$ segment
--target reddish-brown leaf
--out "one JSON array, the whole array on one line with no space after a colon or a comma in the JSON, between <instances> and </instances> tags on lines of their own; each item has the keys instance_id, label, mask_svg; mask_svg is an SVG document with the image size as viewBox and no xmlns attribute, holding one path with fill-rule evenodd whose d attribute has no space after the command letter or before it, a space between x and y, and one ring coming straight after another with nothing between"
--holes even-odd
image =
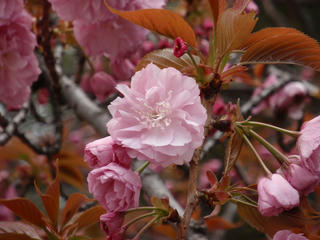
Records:
<instances>
[{"instance_id":1,"label":"reddish-brown leaf","mask_svg":"<svg viewBox=\"0 0 320 240\"><path fill-rule=\"evenodd\" d=\"M106 3L109 10L113 13L120 16L125 19L131 22L141 26L145 28L163 35L170 38L175 39L178 37L180 37L187 43L192 46L195 46L196 40L195 33L191 27L182 17L175 13L168 10L162 9L144 9L132 11L120 11L112 8Z\"/></svg>"},{"instance_id":2,"label":"reddish-brown leaf","mask_svg":"<svg viewBox=\"0 0 320 240\"><path fill-rule=\"evenodd\" d=\"M154 51L144 56L140 61L135 71L139 71L150 63L154 63L156 65L160 68L164 68L171 67L175 68L180 71L182 71L187 68L193 67L192 61L191 60L189 56L185 54L182 57L178 58L173 55L173 49L163 49ZM194 56L196 62L199 63L200 61L199 57Z\"/></svg>"},{"instance_id":3,"label":"reddish-brown leaf","mask_svg":"<svg viewBox=\"0 0 320 240\"><path fill-rule=\"evenodd\" d=\"M43 236L43 232L41 229L37 229L35 228L31 225L16 221L14 222L0 222L0 237L2 233L3 234L7 233L8 234L17 234L26 235L33 239L41 239L42 234ZM0 238L1 240L1 236Z\"/></svg>"},{"instance_id":4,"label":"reddish-brown leaf","mask_svg":"<svg viewBox=\"0 0 320 240\"><path fill-rule=\"evenodd\" d=\"M72 221L72 226L74 223L75 228L78 229L83 229L88 227L100 221L100 216L106 212L103 208L102 206L95 206L79 214L74 221L73 223Z\"/></svg>"},{"instance_id":5,"label":"reddish-brown leaf","mask_svg":"<svg viewBox=\"0 0 320 240\"><path fill-rule=\"evenodd\" d=\"M37 185L35 183L35 187L42 200L42 202L51 221L55 228L57 225L57 220L59 212L59 203L60 189L60 185L58 177L56 177L56 178L49 186L46 192L46 194L42 194Z\"/></svg>"},{"instance_id":6,"label":"reddish-brown leaf","mask_svg":"<svg viewBox=\"0 0 320 240\"><path fill-rule=\"evenodd\" d=\"M240 226L242 224L238 223L236 224L228 221L223 218L219 216L215 216L213 217L207 218L206 217L205 222L209 230L213 231L216 230L228 230L236 228Z\"/></svg>"},{"instance_id":7,"label":"reddish-brown leaf","mask_svg":"<svg viewBox=\"0 0 320 240\"><path fill-rule=\"evenodd\" d=\"M0 234L0 240L39 240L39 238L33 238L25 234L9 233L3 233L5 234Z\"/></svg>"},{"instance_id":8,"label":"reddish-brown leaf","mask_svg":"<svg viewBox=\"0 0 320 240\"><path fill-rule=\"evenodd\" d=\"M278 27L280 28L266 28L254 33L242 44L241 49L245 50L245 51L241 59L242 64L261 63L276 63L297 64L311 67L320 72L320 47L317 41L309 37L296 29Z\"/></svg>"},{"instance_id":9,"label":"reddish-brown leaf","mask_svg":"<svg viewBox=\"0 0 320 240\"><path fill-rule=\"evenodd\" d=\"M216 30L216 27L217 21L222 12L225 10L227 5L225 0L209 0L210 6L211 6L211 10L213 15L214 25Z\"/></svg>"},{"instance_id":10,"label":"reddish-brown leaf","mask_svg":"<svg viewBox=\"0 0 320 240\"><path fill-rule=\"evenodd\" d=\"M240 203L238 203L238 212L241 217L249 224L253 227L262 232L269 234L269 236L273 236L278 230L284 229L288 229L297 228L302 229L305 224L311 224L310 220L306 219L299 210L295 209L289 212L285 212L276 217L266 217L261 215L257 208Z\"/></svg>"},{"instance_id":11,"label":"reddish-brown leaf","mask_svg":"<svg viewBox=\"0 0 320 240\"><path fill-rule=\"evenodd\" d=\"M33 204L30 200L22 198L13 198L15 199L10 199L8 200L4 199L0 199L0 203L4 205L12 211L18 216L27 221L37 226L41 227L45 227L45 223L44 219L46 219L45 215Z\"/></svg>"},{"instance_id":12,"label":"reddish-brown leaf","mask_svg":"<svg viewBox=\"0 0 320 240\"><path fill-rule=\"evenodd\" d=\"M257 18L255 18L255 13L252 12L247 14L240 14L239 12L232 9L228 9L224 11L218 20L216 35L217 56L221 58L231 51L239 48L247 39L251 33L257 21Z\"/></svg>"},{"instance_id":13,"label":"reddish-brown leaf","mask_svg":"<svg viewBox=\"0 0 320 240\"><path fill-rule=\"evenodd\" d=\"M92 200L82 194L77 193L73 193L75 194L70 195L63 210L61 217L61 226L63 226L69 221L82 205L86 202L90 201Z\"/></svg>"}]
</instances>

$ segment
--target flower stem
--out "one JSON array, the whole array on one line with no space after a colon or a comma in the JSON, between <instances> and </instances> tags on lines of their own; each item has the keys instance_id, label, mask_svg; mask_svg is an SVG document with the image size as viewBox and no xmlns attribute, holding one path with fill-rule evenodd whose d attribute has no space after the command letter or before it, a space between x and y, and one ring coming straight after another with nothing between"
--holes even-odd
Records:
<instances>
[{"instance_id":1,"label":"flower stem","mask_svg":"<svg viewBox=\"0 0 320 240\"><path fill-rule=\"evenodd\" d=\"M271 144L267 141L261 136L254 131L250 129L249 132L252 137L253 137L263 145L264 145L267 150L272 153L273 156L277 159L280 164L288 163L288 158Z\"/></svg>"},{"instance_id":2,"label":"flower stem","mask_svg":"<svg viewBox=\"0 0 320 240\"><path fill-rule=\"evenodd\" d=\"M144 170L150 163L151 162L146 161L143 165L136 170L136 172L140 175Z\"/></svg>"},{"instance_id":3,"label":"flower stem","mask_svg":"<svg viewBox=\"0 0 320 240\"><path fill-rule=\"evenodd\" d=\"M146 218L152 216L156 216L159 214L152 212L150 213L146 213L148 214L141 215L131 220L120 228L125 232L129 227L131 225L144 218Z\"/></svg>"},{"instance_id":4,"label":"flower stem","mask_svg":"<svg viewBox=\"0 0 320 240\"><path fill-rule=\"evenodd\" d=\"M232 198L231 200L230 198L230 201L238 203L240 203L250 206L257 208L257 205L244 201L243 201L239 199Z\"/></svg>"},{"instance_id":5,"label":"flower stem","mask_svg":"<svg viewBox=\"0 0 320 240\"><path fill-rule=\"evenodd\" d=\"M200 82L202 83L204 82L203 75L202 71L197 64L193 56L188 51L187 53L196 69L199 77L200 77Z\"/></svg>"},{"instance_id":6,"label":"flower stem","mask_svg":"<svg viewBox=\"0 0 320 240\"><path fill-rule=\"evenodd\" d=\"M156 216L158 217L155 217L147 224L143 227L133 239L134 240L138 240L141 236L149 227L160 219L160 217Z\"/></svg>"},{"instance_id":7,"label":"flower stem","mask_svg":"<svg viewBox=\"0 0 320 240\"><path fill-rule=\"evenodd\" d=\"M155 207L140 207L136 208L131 208L126 211L128 213L134 212L137 211L151 211L149 210L156 211L163 211L163 209Z\"/></svg>"},{"instance_id":8,"label":"flower stem","mask_svg":"<svg viewBox=\"0 0 320 240\"><path fill-rule=\"evenodd\" d=\"M238 128L236 128L237 131L239 135L243 137L245 141L254 154L258 160L260 164L264 170L267 174L268 175L272 174L271 172L266 166L258 153L248 138L242 131L242 134Z\"/></svg>"},{"instance_id":9,"label":"flower stem","mask_svg":"<svg viewBox=\"0 0 320 240\"><path fill-rule=\"evenodd\" d=\"M240 124L244 125L255 126L267 127L280 132L293 137L298 137L300 136L300 132L281 128L270 124L260 122L250 121L245 121Z\"/></svg>"}]
</instances>

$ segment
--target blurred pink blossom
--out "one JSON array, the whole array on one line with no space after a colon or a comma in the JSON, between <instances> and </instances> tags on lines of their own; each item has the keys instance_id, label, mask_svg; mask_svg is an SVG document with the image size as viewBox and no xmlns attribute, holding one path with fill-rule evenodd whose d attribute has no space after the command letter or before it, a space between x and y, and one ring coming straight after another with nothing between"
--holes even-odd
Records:
<instances>
[{"instance_id":1,"label":"blurred pink blossom","mask_svg":"<svg viewBox=\"0 0 320 240\"><path fill-rule=\"evenodd\" d=\"M8 1L1 1L0 4L0 26L9 24L14 21L17 19L15 18L19 18L22 13L25 14L24 11L24 9L23 0L12 0Z\"/></svg>"},{"instance_id":2,"label":"blurred pink blossom","mask_svg":"<svg viewBox=\"0 0 320 240\"><path fill-rule=\"evenodd\" d=\"M297 144L298 151L301 158L302 164L314 174L315 174L320 177L320 130L319 132L320 126L320 116L318 116L309 121L305 122L302 126L300 131L301 135L298 137Z\"/></svg>"},{"instance_id":3,"label":"blurred pink blossom","mask_svg":"<svg viewBox=\"0 0 320 240\"><path fill-rule=\"evenodd\" d=\"M252 12L252 11L256 13L257 14L259 13L259 9L256 3L252 0L253 1L250 1L245 10L247 13Z\"/></svg>"},{"instance_id":4,"label":"blurred pink blossom","mask_svg":"<svg viewBox=\"0 0 320 240\"><path fill-rule=\"evenodd\" d=\"M127 155L126 150L116 143L113 140L109 135L108 137L102 138L89 143L86 145L84 153L84 160L88 163L90 167L95 168L102 167L110 163L114 162L126 168L129 168L131 163L132 159Z\"/></svg>"},{"instance_id":5,"label":"blurred pink blossom","mask_svg":"<svg viewBox=\"0 0 320 240\"><path fill-rule=\"evenodd\" d=\"M273 237L273 239L271 240L308 240L308 238L304 237L303 234L296 234L288 230L279 230L281 231L277 231Z\"/></svg>"},{"instance_id":6,"label":"blurred pink blossom","mask_svg":"<svg viewBox=\"0 0 320 240\"><path fill-rule=\"evenodd\" d=\"M283 113L287 113L292 119L300 119L303 115L303 109L305 104L308 100L307 94L307 90L303 83L299 82L291 82L286 85L278 91L262 102L257 106L252 109L252 114L257 114L264 110L265 108L270 107L274 111ZM254 91L253 96L257 96L266 88L270 87L278 81L276 75L272 74L265 80L262 86L258 88Z\"/></svg>"},{"instance_id":7,"label":"blurred pink blossom","mask_svg":"<svg viewBox=\"0 0 320 240\"><path fill-rule=\"evenodd\" d=\"M227 104L225 104L224 100L218 95L215 102L214 101L212 112L215 115L223 115L227 113Z\"/></svg>"},{"instance_id":8,"label":"blurred pink blossom","mask_svg":"<svg viewBox=\"0 0 320 240\"><path fill-rule=\"evenodd\" d=\"M32 20L30 15L21 7L22 1L18 1L14 1L15 6L11 5L10 1L0 1L0 12L5 11L7 16L5 17L12 17L14 18L7 21L0 19L0 45L0 101L4 102L9 109L16 109L21 107L24 102L28 99L30 92L30 87L33 82L37 80L40 71L36 57L33 52L36 45L36 40L35 36L31 31L31 24Z\"/></svg>"},{"instance_id":9,"label":"blurred pink blossom","mask_svg":"<svg viewBox=\"0 0 320 240\"><path fill-rule=\"evenodd\" d=\"M4 205L0 204L0 221L12 221L14 220L14 216L12 212L6 207ZM0 193L0 198L9 199L18 197L18 195L15 188L13 184L6 189L7 190L1 189L2 193ZM1 184L1 179L0 182ZM3 172L2 170L1 172Z\"/></svg>"},{"instance_id":10,"label":"blurred pink blossom","mask_svg":"<svg viewBox=\"0 0 320 240\"><path fill-rule=\"evenodd\" d=\"M135 172L130 169L125 168L115 163L111 163L103 167L94 169L89 173L87 180L89 192L93 194L94 198L104 207L107 212L112 212L125 211L130 208L137 207L139 203L139 199L141 187L141 181L139 175Z\"/></svg>"},{"instance_id":11,"label":"blurred pink blossom","mask_svg":"<svg viewBox=\"0 0 320 240\"><path fill-rule=\"evenodd\" d=\"M261 214L265 216L275 216L279 215L282 211L291 209L299 205L299 194L296 189L293 188L286 179L279 174L273 174L269 177L265 177L260 179L257 186L258 192L258 208Z\"/></svg>"},{"instance_id":12,"label":"blurred pink blossom","mask_svg":"<svg viewBox=\"0 0 320 240\"><path fill-rule=\"evenodd\" d=\"M182 164L191 160L194 150L201 145L203 138L204 124L207 117L205 108L201 105L199 88L194 79L183 75L174 68L159 69L155 64L150 64L140 71L136 72L131 81L131 88L125 85L118 85L117 89L123 94L124 98L117 97L108 107L110 112L113 117L107 124L108 130L113 139L119 142L124 146L129 148L128 153L131 157L136 157L141 160L149 160L153 168L162 167L166 167L172 164Z\"/></svg>"},{"instance_id":13,"label":"blurred pink blossom","mask_svg":"<svg viewBox=\"0 0 320 240\"><path fill-rule=\"evenodd\" d=\"M212 159L202 165L201 170L199 182L200 188L203 189L209 187L210 185L206 172L209 171L216 173L222 168L222 162L218 159Z\"/></svg>"},{"instance_id":14,"label":"blurred pink blossom","mask_svg":"<svg viewBox=\"0 0 320 240\"><path fill-rule=\"evenodd\" d=\"M121 233L121 226L124 220L124 212L109 212L100 216L100 226L102 230L106 233L107 237L107 239L118 240L124 239L123 238L124 233Z\"/></svg>"},{"instance_id":15,"label":"blurred pink blossom","mask_svg":"<svg viewBox=\"0 0 320 240\"><path fill-rule=\"evenodd\" d=\"M89 80L90 87L97 98L101 103L104 102L109 95L110 94L115 91L116 82L115 81L113 77L105 72L101 72L103 71L95 73Z\"/></svg>"},{"instance_id":16,"label":"blurred pink blossom","mask_svg":"<svg viewBox=\"0 0 320 240\"><path fill-rule=\"evenodd\" d=\"M116 78L116 79L121 81L126 80L127 80L133 75L135 70L135 66L133 62L128 58L127 58L116 57L112 59L110 63L110 68L113 74Z\"/></svg>"}]
</instances>

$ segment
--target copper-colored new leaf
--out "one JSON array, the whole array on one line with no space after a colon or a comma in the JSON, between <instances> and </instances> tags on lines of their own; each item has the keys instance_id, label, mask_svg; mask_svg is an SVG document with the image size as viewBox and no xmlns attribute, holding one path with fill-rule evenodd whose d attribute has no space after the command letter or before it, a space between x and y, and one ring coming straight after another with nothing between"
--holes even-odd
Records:
<instances>
[{"instance_id":1,"label":"copper-colored new leaf","mask_svg":"<svg viewBox=\"0 0 320 240\"><path fill-rule=\"evenodd\" d=\"M79 214L79 215L76 219L73 224L75 224L77 230L78 229L83 229L88 227L100 221L100 216L106 212L103 208L102 206L95 206L91 208L90 208L87 210Z\"/></svg>"},{"instance_id":2,"label":"copper-colored new leaf","mask_svg":"<svg viewBox=\"0 0 320 240\"><path fill-rule=\"evenodd\" d=\"M219 17L224 10L225 10L227 5L225 0L209 0L210 6L211 6L211 10L213 15L213 20L215 28Z\"/></svg>"},{"instance_id":3,"label":"copper-colored new leaf","mask_svg":"<svg viewBox=\"0 0 320 240\"><path fill-rule=\"evenodd\" d=\"M193 67L192 61L191 61L190 57L186 54L179 58L175 57L173 54L173 49L171 49L167 48L167 49L156 50L144 56L140 61L135 71L139 71L150 63L154 63L156 65L160 68L164 68L171 67L175 68L180 71L184 71L182 70L189 67ZM194 56L196 62L199 63L200 61L199 57Z\"/></svg>"},{"instance_id":4,"label":"copper-colored new leaf","mask_svg":"<svg viewBox=\"0 0 320 240\"><path fill-rule=\"evenodd\" d=\"M0 234L0 240L39 240L39 238L33 238L25 234L9 233L3 233L5 234Z\"/></svg>"},{"instance_id":5,"label":"copper-colored new leaf","mask_svg":"<svg viewBox=\"0 0 320 240\"><path fill-rule=\"evenodd\" d=\"M75 193L71 195L70 195L63 210L61 217L61 226L64 226L73 216L84 203L90 201L90 199L84 195L79 193Z\"/></svg>"},{"instance_id":6,"label":"copper-colored new leaf","mask_svg":"<svg viewBox=\"0 0 320 240\"><path fill-rule=\"evenodd\" d=\"M232 9L227 9L221 16L218 23L217 30L217 47L220 52L227 52L231 50L236 49L244 42L246 41L253 29L257 21L254 13L244 14L240 14L236 11Z\"/></svg>"},{"instance_id":7,"label":"copper-colored new leaf","mask_svg":"<svg viewBox=\"0 0 320 240\"><path fill-rule=\"evenodd\" d=\"M46 192L46 194L42 194L37 185L35 183L35 187L42 200L42 202L51 221L54 226L56 227L58 215L59 213L59 203L60 189L60 185L58 177L56 177L56 178L49 186Z\"/></svg>"},{"instance_id":8,"label":"copper-colored new leaf","mask_svg":"<svg viewBox=\"0 0 320 240\"><path fill-rule=\"evenodd\" d=\"M249 224L253 227L260 231L272 236L279 230L284 229L299 228L303 228L304 224L308 224L308 220L303 217L298 210L293 210L289 212L284 212L278 216L270 217L266 217L261 215L257 208L240 203L238 203L238 212L241 217Z\"/></svg>"},{"instance_id":9,"label":"copper-colored new leaf","mask_svg":"<svg viewBox=\"0 0 320 240\"><path fill-rule=\"evenodd\" d=\"M230 222L219 216L214 216L205 219L205 222L207 226L210 231L219 230L228 230L236 228L240 226L242 224L237 223L237 224Z\"/></svg>"},{"instance_id":10,"label":"copper-colored new leaf","mask_svg":"<svg viewBox=\"0 0 320 240\"><path fill-rule=\"evenodd\" d=\"M233 50L238 49L247 39L251 33L257 21L257 18L255 18L255 13L252 12L247 14L241 14L237 11L232 9L228 9L224 11L218 21L216 35L216 43L217 53L220 58L222 58L228 53Z\"/></svg>"},{"instance_id":11,"label":"copper-colored new leaf","mask_svg":"<svg viewBox=\"0 0 320 240\"><path fill-rule=\"evenodd\" d=\"M227 172L233 167L239 156L243 145L243 138L236 133L234 133L230 138L227 145L226 150L225 158L226 168L227 166L226 172Z\"/></svg>"},{"instance_id":12,"label":"copper-colored new leaf","mask_svg":"<svg viewBox=\"0 0 320 240\"><path fill-rule=\"evenodd\" d=\"M196 40L195 33L191 27L182 17L175 13L168 10L162 9L143 9L132 11L120 11L112 8L106 3L109 10L113 13L120 16L125 19L129 21L145 28L163 35L170 38L175 39L178 37L180 37L187 43L192 46L195 46Z\"/></svg>"},{"instance_id":13,"label":"copper-colored new leaf","mask_svg":"<svg viewBox=\"0 0 320 240\"><path fill-rule=\"evenodd\" d=\"M242 64L255 63L280 63L304 65L311 67L320 72L320 46L317 41L309 37L296 29L278 27L280 28L266 28L253 34L242 44L241 49L245 50L245 51L241 59Z\"/></svg>"},{"instance_id":14,"label":"copper-colored new leaf","mask_svg":"<svg viewBox=\"0 0 320 240\"><path fill-rule=\"evenodd\" d=\"M8 200L4 199L0 199L0 203L4 205L12 211L18 216L27 221L37 226L41 227L45 227L45 225L46 225L44 220L46 217L30 200L22 198L13 198L15 199L10 199Z\"/></svg>"}]
</instances>

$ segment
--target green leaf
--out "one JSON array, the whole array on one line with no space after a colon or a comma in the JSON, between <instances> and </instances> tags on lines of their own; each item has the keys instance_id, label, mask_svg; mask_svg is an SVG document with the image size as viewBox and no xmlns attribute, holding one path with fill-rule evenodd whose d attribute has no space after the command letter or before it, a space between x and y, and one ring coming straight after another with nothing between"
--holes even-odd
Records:
<instances>
[{"instance_id":1,"label":"green leaf","mask_svg":"<svg viewBox=\"0 0 320 240\"><path fill-rule=\"evenodd\" d=\"M180 37L187 43L192 46L196 46L196 39L194 31L191 27L182 17L175 13L168 10L162 9L144 9L132 11L121 11L114 9L108 5L105 0L105 3L109 10L113 13L120 16L125 19L129 21L145 28L163 35L170 38L175 39L178 37Z\"/></svg>"}]
</instances>

